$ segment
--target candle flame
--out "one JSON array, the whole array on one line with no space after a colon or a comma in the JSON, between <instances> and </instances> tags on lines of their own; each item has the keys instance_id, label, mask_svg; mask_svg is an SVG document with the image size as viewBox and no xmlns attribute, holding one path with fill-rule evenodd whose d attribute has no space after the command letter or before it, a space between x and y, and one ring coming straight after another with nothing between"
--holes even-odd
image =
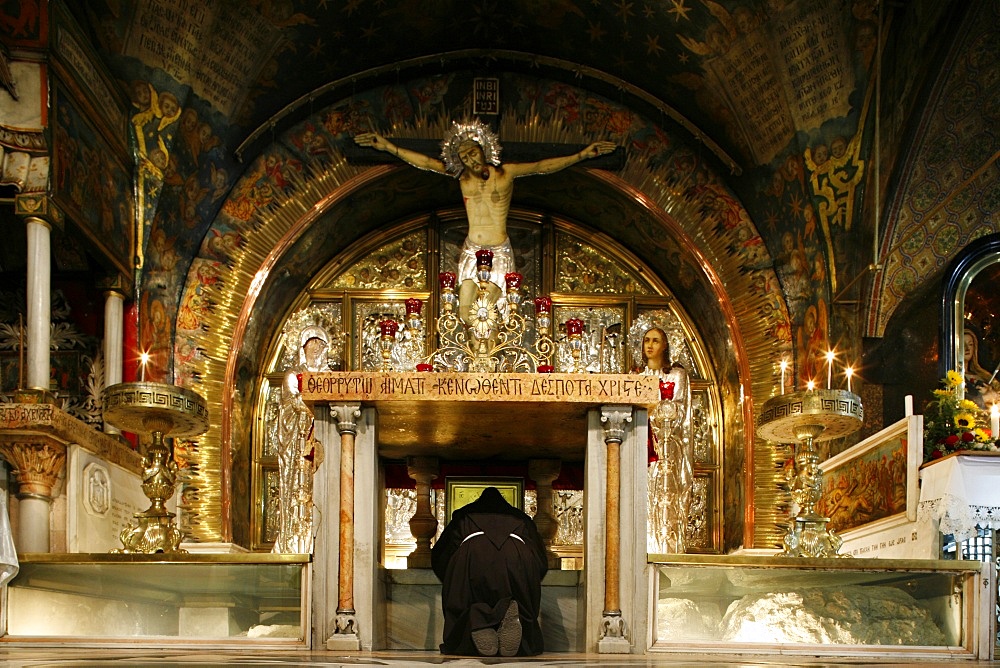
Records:
<instances>
[{"instance_id":1,"label":"candle flame","mask_svg":"<svg viewBox=\"0 0 1000 668\"><path fill-rule=\"evenodd\" d=\"M815 388L815 381L810 379L807 383L807 390L811 391L816 389Z\"/></svg>"}]
</instances>

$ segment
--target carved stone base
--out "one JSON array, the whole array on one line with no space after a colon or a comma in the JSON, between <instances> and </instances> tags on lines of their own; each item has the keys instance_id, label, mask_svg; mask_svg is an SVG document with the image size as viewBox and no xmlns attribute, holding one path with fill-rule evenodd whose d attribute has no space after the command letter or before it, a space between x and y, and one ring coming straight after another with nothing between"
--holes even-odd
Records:
<instances>
[{"instance_id":1,"label":"carved stone base","mask_svg":"<svg viewBox=\"0 0 1000 668\"><path fill-rule=\"evenodd\" d=\"M360 651L361 647L360 639L357 633L357 621L354 609L338 609L335 619L335 633L326 640L327 650L348 651Z\"/></svg>"},{"instance_id":2,"label":"carved stone base","mask_svg":"<svg viewBox=\"0 0 1000 668\"><path fill-rule=\"evenodd\" d=\"M610 612L606 611L602 617L601 626L601 637L598 643L598 652L604 654L628 654L631 650L631 645L627 639L628 633L628 627L620 612Z\"/></svg>"},{"instance_id":3,"label":"carved stone base","mask_svg":"<svg viewBox=\"0 0 1000 668\"><path fill-rule=\"evenodd\" d=\"M361 647L360 638L355 634L335 634L326 640L326 649L332 651L360 651Z\"/></svg>"},{"instance_id":4,"label":"carved stone base","mask_svg":"<svg viewBox=\"0 0 1000 668\"><path fill-rule=\"evenodd\" d=\"M618 638L607 637L598 641L598 652L602 654L626 654L630 653L631 647L629 642L622 638Z\"/></svg>"}]
</instances>

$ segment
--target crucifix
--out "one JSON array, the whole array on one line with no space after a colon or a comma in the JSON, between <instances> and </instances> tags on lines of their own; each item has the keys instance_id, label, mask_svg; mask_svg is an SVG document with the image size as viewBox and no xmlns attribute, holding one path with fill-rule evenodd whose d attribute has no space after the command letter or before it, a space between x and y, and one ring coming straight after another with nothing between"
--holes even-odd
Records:
<instances>
[{"instance_id":1,"label":"crucifix","mask_svg":"<svg viewBox=\"0 0 1000 668\"><path fill-rule=\"evenodd\" d=\"M452 131L441 144L440 158L389 140L377 133L363 133L355 137L356 144L387 153L419 169L452 176L459 180L469 225L458 268L459 296L459 312L464 320L479 290L476 251L488 248L493 254L490 294L494 302L504 296L506 273L514 271L514 259L506 225L513 193L513 180L522 176L553 173L583 161L611 155L620 151L614 142L598 141L574 152L556 157L538 157L541 150L552 145L529 145L523 159L501 163L499 139L489 126L478 120L468 123L453 123Z\"/></svg>"}]
</instances>

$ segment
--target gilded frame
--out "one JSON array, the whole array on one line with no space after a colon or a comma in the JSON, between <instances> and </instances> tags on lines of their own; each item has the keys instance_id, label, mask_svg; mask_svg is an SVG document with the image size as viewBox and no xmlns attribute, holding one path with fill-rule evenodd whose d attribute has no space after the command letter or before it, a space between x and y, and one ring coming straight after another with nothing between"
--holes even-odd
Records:
<instances>
[{"instance_id":1,"label":"gilded frame","mask_svg":"<svg viewBox=\"0 0 1000 668\"><path fill-rule=\"evenodd\" d=\"M445 508L446 522L450 522L454 511L479 498L483 491L489 487L495 487L509 503L520 510L524 509L524 478L510 477L446 477L445 483L446 487Z\"/></svg>"}]
</instances>

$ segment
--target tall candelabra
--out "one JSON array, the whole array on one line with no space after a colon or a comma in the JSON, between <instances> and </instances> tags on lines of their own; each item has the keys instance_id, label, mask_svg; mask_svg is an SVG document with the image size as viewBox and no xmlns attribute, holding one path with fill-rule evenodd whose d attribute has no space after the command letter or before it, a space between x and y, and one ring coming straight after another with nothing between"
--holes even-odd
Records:
<instances>
[{"instance_id":1,"label":"tall candelabra","mask_svg":"<svg viewBox=\"0 0 1000 668\"><path fill-rule=\"evenodd\" d=\"M795 443L794 468L787 476L791 489L792 500L797 504L799 511L783 540L785 555L807 557L836 557L844 540L828 527L829 519L818 514L815 508L822 496L822 472L815 443L844 436L856 430L863 420L863 409L860 398L847 390L827 390L803 391L775 396L765 402L756 430L760 437L776 443Z\"/></svg>"},{"instance_id":2,"label":"tall candelabra","mask_svg":"<svg viewBox=\"0 0 1000 668\"><path fill-rule=\"evenodd\" d=\"M552 371L551 359L556 347L552 337L552 301L547 297L535 298L534 341L529 341L529 322L521 312L524 302L522 288L523 276L515 271L504 275L505 291L500 292L492 277L493 252L483 248L477 252L477 285L471 301L463 304L456 289L457 276L452 272L442 272L439 277L441 311L436 322L437 345L434 351L415 367L419 370L473 371L486 373ZM393 370L393 359L399 344L397 323L390 319L379 322L383 371ZM413 340L420 340L423 326L419 300L407 300L406 331L414 333Z\"/></svg>"},{"instance_id":3,"label":"tall candelabra","mask_svg":"<svg viewBox=\"0 0 1000 668\"><path fill-rule=\"evenodd\" d=\"M129 382L106 387L103 393L103 411L105 420L119 429L141 435L151 435L151 441L143 458L143 473L142 490L151 503L147 510L135 513L133 525L119 535L124 547L113 551L121 553L181 553L187 552L179 547L184 534L174 525L174 514L168 511L165 504L174 494L177 468L171 449L164 442L165 437L193 437L207 430L209 423L206 402L200 395L186 388L153 382Z\"/></svg>"}]
</instances>

